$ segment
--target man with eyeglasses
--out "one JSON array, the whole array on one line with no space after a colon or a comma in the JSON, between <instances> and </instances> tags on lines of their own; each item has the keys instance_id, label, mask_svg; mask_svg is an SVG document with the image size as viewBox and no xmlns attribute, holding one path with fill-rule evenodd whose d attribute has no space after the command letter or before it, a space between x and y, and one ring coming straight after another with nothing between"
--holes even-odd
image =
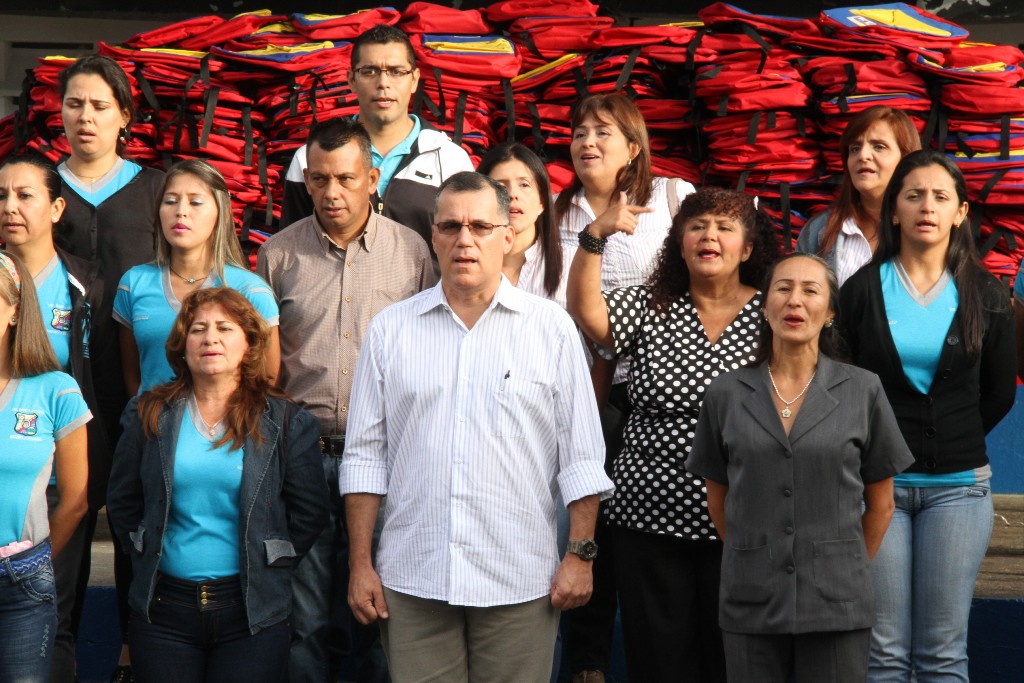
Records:
<instances>
[{"instance_id":1,"label":"man with eyeglasses","mask_svg":"<svg viewBox=\"0 0 1024 683\"><path fill-rule=\"evenodd\" d=\"M426 680L541 683L549 680L560 610L573 609L589 600L596 547L592 540L599 500L611 495L612 485L603 468L604 446L587 365L574 323L559 305L515 288L502 273L503 256L512 248L515 233L509 224L509 196L504 187L480 173L457 173L442 184L436 203L432 239L441 272L441 283L383 311L370 323L354 381L348 439L339 479L350 539L349 605L361 623L379 621L393 683ZM556 539L556 492L568 503L571 537L562 561ZM383 527L375 563L371 555L372 537L383 499Z\"/></svg>"},{"instance_id":2,"label":"man with eyeglasses","mask_svg":"<svg viewBox=\"0 0 1024 683\"><path fill-rule=\"evenodd\" d=\"M310 132L306 187L314 205L311 214L270 238L259 250L257 271L271 286L280 305L281 387L319 421L324 467L333 494L332 519L341 514L337 485L338 462L343 453L352 382L360 347L371 318L384 307L429 287L437 281L427 245L411 230L370 210L379 172L372 164L370 138L361 123L343 118L320 122ZM293 637L288 676L292 683L322 683L335 680L342 658L363 669L359 683L386 681L386 665L378 647L377 663L371 653L377 629L357 628L344 601L347 579L346 545L340 521L327 527L293 573Z\"/></svg>"},{"instance_id":3,"label":"man with eyeglasses","mask_svg":"<svg viewBox=\"0 0 1024 683\"><path fill-rule=\"evenodd\" d=\"M444 134L409 112L409 103L417 88L420 74L416 67L414 51L407 35L393 26L378 25L361 34L353 43L351 68L348 74L348 81L359 102L359 119L371 137L373 165L381 171L373 202L375 211L415 230L430 244L433 202L437 189L446 178L460 171L473 170L473 165L467 153ZM307 146L302 146L296 153L286 174L281 227L310 214L312 210L304 185L302 172L306 165Z\"/></svg>"}]
</instances>

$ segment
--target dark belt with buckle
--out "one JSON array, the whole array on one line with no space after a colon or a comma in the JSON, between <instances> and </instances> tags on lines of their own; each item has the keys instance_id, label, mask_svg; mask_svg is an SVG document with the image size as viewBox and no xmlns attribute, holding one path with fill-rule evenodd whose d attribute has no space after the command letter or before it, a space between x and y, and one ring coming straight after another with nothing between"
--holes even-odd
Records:
<instances>
[{"instance_id":1,"label":"dark belt with buckle","mask_svg":"<svg viewBox=\"0 0 1024 683\"><path fill-rule=\"evenodd\" d=\"M341 458L343 454L345 445L345 435L339 435L335 436L320 436L321 454L336 458Z\"/></svg>"}]
</instances>

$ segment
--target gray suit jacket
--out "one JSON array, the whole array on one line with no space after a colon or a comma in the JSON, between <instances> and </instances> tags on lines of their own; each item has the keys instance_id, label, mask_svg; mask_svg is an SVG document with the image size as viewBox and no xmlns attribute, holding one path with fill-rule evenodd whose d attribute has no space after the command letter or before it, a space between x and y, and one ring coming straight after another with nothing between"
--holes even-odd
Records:
<instances>
[{"instance_id":1,"label":"gray suit jacket","mask_svg":"<svg viewBox=\"0 0 1024 683\"><path fill-rule=\"evenodd\" d=\"M725 504L726 524L720 598L720 624L724 630L737 633L766 634L841 631L871 627L875 614L870 573L861 524L863 485L893 476L914 462L877 377L870 372L820 356L817 372L788 437L774 403L766 365L738 369L716 379L708 389L686 466L692 473L729 486Z\"/></svg>"}]
</instances>

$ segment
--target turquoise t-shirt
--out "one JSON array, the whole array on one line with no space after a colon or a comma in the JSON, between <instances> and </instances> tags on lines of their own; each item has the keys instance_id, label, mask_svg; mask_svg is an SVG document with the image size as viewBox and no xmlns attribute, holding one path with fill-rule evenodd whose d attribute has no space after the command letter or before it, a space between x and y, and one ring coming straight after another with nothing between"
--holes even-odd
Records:
<instances>
[{"instance_id":1,"label":"turquoise t-shirt","mask_svg":"<svg viewBox=\"0 0 1024 683\"><path fill-rule=\"evenodd\" d=\"M904 373L911 385L922 394L928 394L945 344L945 340L959 303L957 287L947 270L929 292L919 294L896 261L887 261L880 266L880 274L883 298L890 332L900 358Z\"/></svg>"},{"instance_id":2,"label":"turquoise t-shirt","mask_svg":"<svg viewBox=\"0 0 1024 683\"><path fill-rule=\"evenodd\" d=\"M383 156L371 145L372 166L380 170L380 176L377 186L378 193L382 198L388 185L404 159L411 151L422 129L422 125L418 116L410 115L414 125L409 135L401 142L388 152L387 156Z\"/></svg>"},{"instance_id":3,"label":"turquoise t-shirt","mask_svg":"<svg viewBox=\"0 0 1024 683\"><path fill-rule=\"evenodd\" d=\"M890 331L906 377L911 386L924 395L929 393L959 301L957 288L949 271L945 272L931 290L925 293L918 292L898 262L888 261L880 266L882 292ZM917 487L963 486L974 484L989 471L987 465L980 469L945 474L903 473L896 476L894 482L896 486Z\"/></svg>"},{"instance_id":4,"label":"turquoise t-shirt","mask_svg":"<svg viewBox=\"0 0 1024 683\"><path fill-rule=\"evenodd\" d=\"M119 323L132 330L139 351L141 375L140 393L173 379L173 372L166 358L165 344L180 308L180 303L173 293L168 267L150 263L131 268L122 277L115 296L113 317ZM271 327L278 325L279 309L277 302L268 284L258 276L247 270L228 265L225 269L226 286L236 290L248 299ZM215 274L211 273L202 287L224 286Z\"/></svg>"},{"instance_id":5,"label":"turquoise t-shirt","mask_svg":"<svg viewBox=\"0 0 1024 683\"><path fill-rule=\"evenodd\" d=\"M70 371L70 348L72 324L72 305L68 277L68 271L58 256L54 255L49 264L33 279L36 289L44 325L59 364L64 371Z\"/></svg>"},{"instance_id":6,"label":"turquoise t-shirt","mask_svg":"<svg viewBox=\"0 0 1024 683\"><path fill-rule=\"evenodd\" d=\"M114 166L101 178L91 184L82 183L66 166L66 162L62 162L58 167L58 172L67 184L73 188L83 199L94 207L98 207L105 201L129 184L141 170L141 166L133 162L122 159L118 159Z\"/></svg>"},{"instance_id":7,"label":"turquoise t-shirt","mask_svg":"<svg viewBox=\"0 0 1024 683\"><path fill-rule=\"evenodd\" d=\"M31 377L11 379L0 395L0 521L0 547L19 541L31 541L34 545L46 539L49 534L46 488L49 483L56 443L90 420L92 416L74 379L63 372L51 372Z\"/></svg>"},{"instance_id":8,"label":"turquoise t-shirt","mask_svg":"<svg viewBox=\"0 0 1024 683\"><path fill-rule=\"evenodd\" d=\"M243 449L232 450L230 444L217 448L212 445L219 436L210 435L190 400L182 419L174 459L171 504L163 541L163 553L159 569L165 574L188 581L200 581L237 575L240 571L239 546L239 502L243 465Z\"/></svg>"}]
</instances>

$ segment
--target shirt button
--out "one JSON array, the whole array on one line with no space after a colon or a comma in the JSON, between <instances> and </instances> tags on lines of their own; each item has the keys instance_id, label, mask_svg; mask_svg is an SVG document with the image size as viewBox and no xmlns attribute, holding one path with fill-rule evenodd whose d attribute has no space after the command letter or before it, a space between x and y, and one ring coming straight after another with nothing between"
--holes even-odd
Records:
<instances>
[{"instance_id":1,"label":"shirt button","mask_svg":"<svg viewBox=\"0 0 1024 683\"><path fill-rule=\"evenodd\" d=\"M951 335L946 340L947 344L952 346L958 344L959 342L959 338L955 335Z\"/></svg>"},{"instance_id":2,"label":"shirt button","mask_svg":"<svg viewBox=\"0 0 1024 683\"><path fill-rule=\"evenodd\" d=\"M351 337L350 333L346 332L343 335L344 338L347 339Z\"/></svg>"},{"instance_id":3,"label":"shirt button","mask_svg":"<svg viewBox=\"0 0 1024 683\"><path fill-rule=\"evenodd\" d=\"M347 405L343 405L341 408L341 412L347 412Z\"/></svg>"},{"instance_id":4,"label":"shirt button","mask_svg":"<svg viewBox=\"0 0 1024 683\"><path fill-rule=\"evenodd\" d=\"M792 495L792 491L789 489L784 489L783 493L785 497L791 497Z\"/></svg>"},{"instance_id":5,"label":"shirt button","mask_svg":"<svg viewBox=\"0 0 1024 683\"><path fill-rule=\"evenodd\" d=\"M349 374L348 373L348 369L347 368L343 368L342 370L342 374L345 375Z\"/></svg>"},{"instance_id":6,"label":"shirt button","mask_svg":"<svg viewBox=\"0 0 1024 683\"><path fill-rule=\"evenodd\" d=\"M795 567L791 565L786 567L786 572L790 574L791 574L795 572Z\"/></svg>"},{"instance_id":7,"label":"shirt button","mask_svg":"<svg viewBox=\"0 0 1024 683\"><path fill-rule=\"evenodd\" d=\"M795 532L794 531L793 527L789 526L785 528L785 532L788 534L792 534Z\"/></svg>"},{"instance_id":8,"label":"shirt button","mask_svg":"<svg viewBox=\"0 0 1024 683\"><path fill-rule=\"evenodd\" d=\"M924 435L929 438L933 438L937 435L937 430L933 427L927 427L924 431Z\"/></svg>"},{"instance_id":9,"label":"shirt button","mask_svg":"<svg viewBox=\"0 0 1024 683\"><path fill-rule=\"evenodd\" d=\"M792 458L792 452L788 451L787 450L784 454L784 457L787 458Z\"/></svg>"},{"instance_id":10,"label":"shirt button","mask_svg":"<svg viewBox=\"0 0 1024 683\"><path fill-rule=\"evenodd\" d=\"M345 300L346 302L350 302L351 301L351 297L349 296L345 296Z\"/></svg>"}]
</instances>

